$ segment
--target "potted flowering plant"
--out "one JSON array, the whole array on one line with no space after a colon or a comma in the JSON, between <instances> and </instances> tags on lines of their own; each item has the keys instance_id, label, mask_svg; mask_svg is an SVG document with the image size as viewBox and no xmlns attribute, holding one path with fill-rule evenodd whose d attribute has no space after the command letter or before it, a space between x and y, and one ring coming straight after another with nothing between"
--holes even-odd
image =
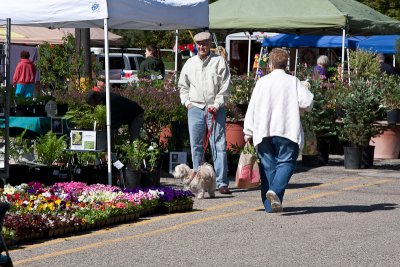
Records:
<instances>
[{"instance_id":1,"label":"potted flowering plant","mask_svg":"<svg viewBox=\"0 0 400 267\"><path fill-rule=\"evenodd\" d=\"M161 210L167 213L190 210L193 208L193 200L194 194L189 190L179 190L168 187L164 187L160 189L165 193L160 196L161 206L160 205Z\"/></svg>"},{"instance_id":2,"label":"potted flowering plant","mask_svg":"<svg viewBox=\"0 0 400 267\"><path fill-rule=\"evenodd\" d=\"M147 149L145 158L146 168L142 170L141 185L142 187L147 188L153 186L159 186L160 184L161 169L160 155L161 155L158 144L152 143Z\"/></svg>"},{"instance_id":3,"label":"potted flowering plant","mask_svg":"<svg viewBox=\"0 0 400 267\"><path fill-rule=\"evenodd\" d=\"M128 188L134 188L140 185L141 177L141 168L144 161L146 157L146 152L148 148L147 144L143 140L137 139L136 140L120 145L120 149L124 156L124 162L126 166L124 172L125 186Z\"/></svg>"}]
</instances>

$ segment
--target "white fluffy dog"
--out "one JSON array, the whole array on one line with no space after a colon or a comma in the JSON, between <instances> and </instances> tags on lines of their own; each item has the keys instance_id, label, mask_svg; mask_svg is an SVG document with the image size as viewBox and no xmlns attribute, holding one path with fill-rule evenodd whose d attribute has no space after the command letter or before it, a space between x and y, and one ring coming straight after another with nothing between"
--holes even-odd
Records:
<instances>
[{"instance_id":1,"label":"white fluffy dog","mask_svg":"<svg viewBox=\"0 0 400 267\"><path fill-rule=\"evenodd\" d=\"M176 166L173 172L173 176L178 179L181 179L185 189L190 189L194 193L198 193L197 198L203 199L205 192L208 192L210 198L214 198L216 189L216 175L212 165L208 164L209 163L204 163L199 167L197 171L191 169L188 165L184 164L180 164Z\"/></svg>"}]
</instances>

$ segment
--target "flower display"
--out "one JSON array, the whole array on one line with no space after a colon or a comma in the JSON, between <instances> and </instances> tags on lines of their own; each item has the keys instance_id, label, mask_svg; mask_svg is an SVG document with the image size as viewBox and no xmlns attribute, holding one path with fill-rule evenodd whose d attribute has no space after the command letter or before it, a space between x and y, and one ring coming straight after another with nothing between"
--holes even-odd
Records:
<instances>
[{"instance_id":1,"label":"flower display","mask_svg":"<svg viewBox=\"0 0 400 267\"><path fill-rule=\"evenodd\" d=\"M52 229L67 229L85 225L94 225L95 223L104 221L110 218L132 214L162 205L181 203L193 203L191 192L168 187L152 188L148 189L122 190L118 187L100 184L89 185L79 182L57 183L52 186L46 187L39 183L35 182L28 183L17 186L5 185L2 193L0 196L0 201L7 202L10 204L10 209L5 217L2 232L9 238L17 238L28 236L32 234L47 233Z\"/></svg>"}]
</instances>

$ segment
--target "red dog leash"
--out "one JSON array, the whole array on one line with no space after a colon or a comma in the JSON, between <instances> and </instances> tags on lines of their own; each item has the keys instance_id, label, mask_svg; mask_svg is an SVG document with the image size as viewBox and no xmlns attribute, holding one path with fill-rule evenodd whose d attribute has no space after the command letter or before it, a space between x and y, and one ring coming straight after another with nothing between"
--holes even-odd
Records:
<instances>
[{"instance_id":1,"label":"red dog leash","mask_svg":"<svg viewBox=\"0 0 400 267\"><path fill-rule=\"evenodd\" d=\"M209 139L211 135L213 128L213 127L215 120L216 113L215 111L211 109L207 109L205 119L205 128L203 142L203 147L204 151L203 154L202 163L206 162L205 161L205 156L207 148L209 143ZM210 129L209 130L207 124L208 118L208 114L209 112L212 116ZM208 129L208 133L207 131Z\"/></svg>"}]
</instances>

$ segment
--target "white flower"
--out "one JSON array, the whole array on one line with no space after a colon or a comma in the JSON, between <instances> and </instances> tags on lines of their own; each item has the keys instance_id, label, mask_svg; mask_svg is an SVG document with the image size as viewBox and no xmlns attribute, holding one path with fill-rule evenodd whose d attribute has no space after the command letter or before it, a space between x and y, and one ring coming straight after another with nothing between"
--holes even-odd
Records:
<instances>
[{"instance_id":1,"label":"white flower","mask_svg":"<svg viewBox=\"0 0 400 267\"><path fill-rule=\"evenodd\" d=\"M4 194L14 194L15 192L15 188L12 186L8 184L4 186Z\"/></svg>"}]
</instances>

